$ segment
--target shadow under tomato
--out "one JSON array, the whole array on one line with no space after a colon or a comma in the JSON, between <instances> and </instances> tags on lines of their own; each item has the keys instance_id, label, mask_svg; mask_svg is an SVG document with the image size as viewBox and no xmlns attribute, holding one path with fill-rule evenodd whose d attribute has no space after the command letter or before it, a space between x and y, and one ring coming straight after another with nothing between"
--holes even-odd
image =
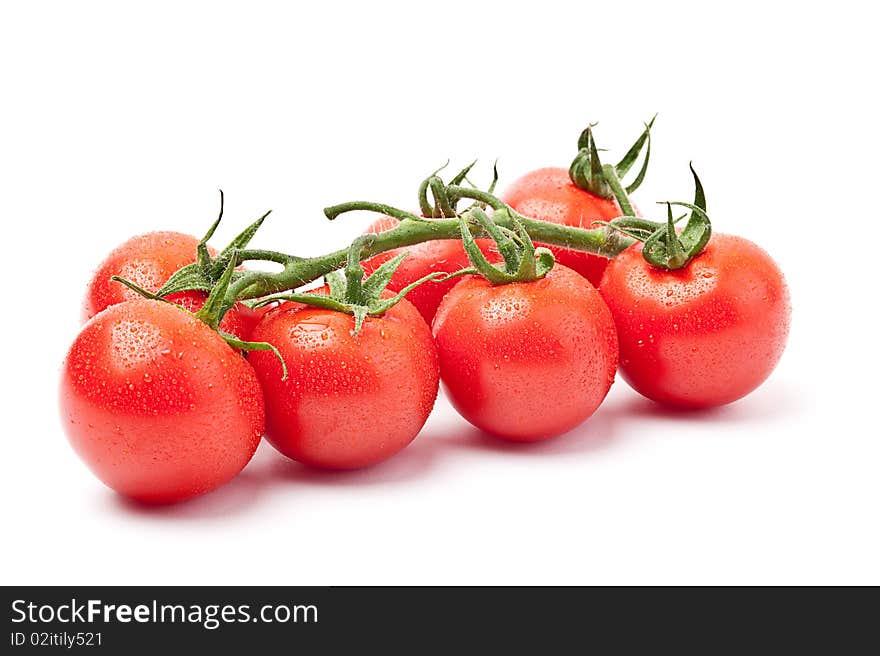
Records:
<instances>
[{"instance_id":1,"label":"shadow under tomato","mask_svg":"<svg viewBox=\"0 0 880 656\"><path fill-rule=\"evenodd\" d=\"M246 468L241 474L225 485L211 492L189 500L168 504L152 504L141 502L113 493L109 501L114 508L129 515L166 520L188 520L223 519L245 512L257 502L262 492L263 480L257 473Z\"/></svg>"},{"instance_id":2,"label":"shadow under tomato","mask_svg":"<svg viewBox=\"0 0 880 656\"><path fill-rule=\"evenodd\" d=\"M354 470L334 470L317 468L297 462L277 452L273 452L271 461L263 463L259 475L266 481L281 481L307 485L349 487L390 484L421 478L433 465L437 448L421 434L404 449L382 463Z\"/></svg>"},{"instance_id":3,"label":"shadow under tomato","mask_svg":"<svg viewBox=\"0 0 880 656\"><path fill-rule=\"evenodd\" d=\"M634 419L659 419L692 423L764 423L789 417L798 412L804 405L803 397L792 389L780 383L763 385L745 397L726 405L716 407L696 409L683 408L663 405L642 396L633 390L627 399L621 401L621 415Z\"/></svg>"},{"instance_id":4,"label":"shadow under tomato","mask_svg":"<svg viewBox=\"0 0 880 656\"><path fill-rule=\"evenodd\" d=\"M562 455L567 456L594 452L609 448L615 441L617 414L615 407L603 407L598 409L594 415L578 426L565 433L545 440L530 442L520 442L509 440L480 430L461 419L463 426L453 434L439 435L427 438L446 447L470 449L521 456L538 457Z\"/></svg>"}]
</instances>

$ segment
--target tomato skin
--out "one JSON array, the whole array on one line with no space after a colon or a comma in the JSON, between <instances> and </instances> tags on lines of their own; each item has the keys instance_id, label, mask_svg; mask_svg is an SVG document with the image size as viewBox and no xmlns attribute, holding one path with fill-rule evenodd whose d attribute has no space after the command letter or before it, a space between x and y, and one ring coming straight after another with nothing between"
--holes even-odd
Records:
<instances>
[{"instance_id":1,"label":"tomato skin","mask_svg":"<svg viewBox=\"0 0 880 656\"><path fill-rule=\"evenodd\" d=\"M353 337L354 318L348 314L292 303L285 303L269 312L256 328L252 339L271 343L278 348L288 367L289 377L283 381L280 363L270 352L252 352L249 357L264 389L267 413L267 440L284 455L311 466L330 469L355 469L384 461L408 445L420 431L432 409L438 390L439 379L436 350L428 327L414 306L404 299L380 317L367 317L357 337ZM316 291L326 295L327 288Z\"/></svg>"},{"instance_id":2,"label":"tomato skin","mask_svg":"<svg viewBox=\"0 0 880 656\"><path fill-rule=\"evenodd\" d=\"M83 310L83 319L87 320L108 307L121 302L141 298L139 294L119 283L111 280L111 276L118 276L131 281L148 292L155 293L175 271L196 261L199 240L194 236L168 231L157 231L133 237L114 249L97 268L89 284Z\"/></svg>"},{"instance_id":3,"label":"tomato skin","mask_svg":"<svg viewBox=\"0 0 880 656\"><path fill-rule=\"evenodd\" d=\"M112 251L102 263L93 275L88 286L83 312L84 322L108 307L125 301L143 298L138 293L111 279L112 276L119 276L131 281L148 292L156 293L175 271L196 261L199 240L191 235L166 231L159 231L133 237ZM240 303L227 311L219 329L247 341L259 318L255 311ZM196 313L204 304L208 294L195 290L191 290L168 295L167 300ZM215 251L209 247L209 252L215 256Z\"/></svg>"},{"instance_id":4,"label":"tomato skin","mask_svg":"<svg viewBox=\"0 0 880 656\"><path fill-rule=\"evenodd\" d=\"M574 271L558 264L544 278L533 282L493 286L481 277L468 277L451 290L438 309L433 328L439 354L441 378L452 404L466 420L484 431L513 441L534 441L548 438L570 430L592 415L605 397L614 379L618 355L616 334L610 312L594 287Z\"/></svg>"},{"instance_id":5,"label":"tomato skin","mask_svg":"<svg viewBox=\"0 0 880 656\"><path fill-rule=\"evenodd\" d=\"M122 495L150 503L168 503L187 499L209 491L231 480L250 460L260 440L264 426L263 398L256 376L244 357L229 347L220 336L195 317L172 304L143 299L116 304L95 316L84 326L68 352L62 371L60 402L63 424L73 448L100 480Z\"/></svg>"},{"instance_id":6,"label":"tomato skin","mask_svg":"<svg viewBox=\"0 0 880 656\"><path fill-rule=\"evenodd\" d=\"M504 193L501 199L518 212L530 218L570 226L588 229L595 228L594 221L610 221L623 214L615 200L608 200L579 188L572 183L567 168L548 167L533 171L516 180ZM608 261L606 257L545 244L536 244L550 248L559 263L576 271L589 280L594 286L598 286Z\"/></svg>"},{"instance_id":7,"label":"tomato skin","mask_svg":"<svg viewBox=\"0 0 880 656\"><path fill-rule=\"evenodd\" d=\"M661 403L687 408L703 408L726 404L741 398L759 386L774 369L784 349L789 329L791 308L789 293L781 271L769 255L752 242L737 236L714 234L705 250L681 270L668 271L652 267L642 258L642 244L636 244L619 255L609 264L600 287L617 325L621 352L620 371L625 380L642 395Z\"/></svg>"},{"instance_id":8,"label":"tomato skin","mask_svg":"<svg viewBox=\"0 0 880 656\"><path fill-rule=\"evenodd\" d=\"M392 276L388 289L397 292L409 284L431 273L437 272L452 273L471 266L469 260L462 246L461 241L457 240L435 240L423 242L407 247L381 253L363 262L363 268L367 274L371 273L384 263L403 252L409 253ZM415 306L429 325L443 296L460 280L456 278L445 282L429 282L420 286L408 293L406 299ZM392 217L385 216L378 219L369 226L366 232L376 234L392 229L398 225L399 221Z\"/></svg>"}]
</instances>

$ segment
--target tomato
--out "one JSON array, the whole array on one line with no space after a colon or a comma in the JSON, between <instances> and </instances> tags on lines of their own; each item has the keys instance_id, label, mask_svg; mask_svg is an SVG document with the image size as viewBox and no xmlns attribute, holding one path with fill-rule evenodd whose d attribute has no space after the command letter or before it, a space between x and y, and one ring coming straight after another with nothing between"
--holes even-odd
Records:
<instances>
[{"instance_id":1,"label":"tomato","mask_svg":"<svg viewBox=\"0 0 880 656\"><path fill-rule=\"evenodd\" d=\"M271 352L252 352L249 357L263 387L267 412L267 439L284 455L306 464L329 469L352 469L374 464L389 458L410 443L422 428L433 406L438 389L437 355L429 329L413 305L403 299L380 317L367 317L357 336L353 335L354 317L344 313L293 303L285 303L268 313L256 328L252 339L271 343L279 350L287 365L290 377L283 381L280 362ZM327 294L326 287L316 293Z\"/></svg>"},{"instance_id":2,"label":"tomato","mask_svg":"<svg viewBox=\"0 0 880 656\"><path fill-rule=\"evenodd\" d=\"M175 232L159 231L133 237L112 251L99 266L89 284L84 307L84 318L88 319L109 306L142 297L136 292L121 284L111 280L111 276L118 276L131 281L146 291L156 293L175 271L196 261L199 240L193 236Z\"/></svg>"},{"instance_id":3,"label":"tomato","mask_svg":"<svg viewBox=\"0 0 880 656\"><path fill-rule=\"evenodd\" d=\"M558 264L543 278L532 282L493 286L482 277L466 277L448 293L439 307L433 327L439 355L441 377L451 402L463 417L482 430L515 441L540 440L568 431L587 419L598 407L612 385L617 365L617 340L610 312L594 287L574 271Z\"/></svg>"},{"instance_id":4,"label":"tomato","mask_svg":"<svg viewBox=\"0 0 880 656\"><path fill-rule=\"evenodd\" d=\"M530 218L570 226L588 229L594 228L593 221L610 221L622 215L620 208L615 200L608 200L579 188L572 183L567 169L550 167L536 170L516 180L501 198L516 211ZM598 255L537 243L551 250L559 263L576 271L595 285L599 284L608 259Z\"/></svg>"},{"instance_id":5,"label":"tomato","mask_svg":"<svg viewBox=\"0 0 880 656\"><path fill-rule=\"evenodd\" d=\"M411 283L431 273L437 272L452 273L471 266L460 240L454 240L435 240L423 242L404 248L387 251L368 259L362 263L365 272L369 275L385 262L405 251L409 254L401 263L395 272L387 289L399 291ZM421 285L408 293L407 298L417 308L429 325L443 296L458 282L458 278L443 282L432 282ZM367 233L380 233L391 229L398 225L399 221L393 217L383 216L368 227Z\"/></svg>"},{"instance_id":6,"label":"tomato","mask_svg":"<svg viewBox=\"0 0 880 656\"><path fill-rule=\"evenodd\" d=\"M113 305L90 320L81 331L68 352L62 371L60 401L63 424L72 446L99 479L120 494L146 502L159 503L179 501L207 492L232 479L250 460L260 440L264 425L264 406L258 380L245 358L228 346L221 337L193 315L171 304L140 298Z\"/></svg>"},{"instance_id":7,"label":"tomato","mask_svg":"<svg viewBox=\"0 0 880 656\"><path fill-rule=\"evenodd\" d=\"M175 271L196 261L199 240L192 236L174 232L161 231L149 233L132 238L113 250L97 269L89 283L83 313L85 321L110 306L124 301L142 298L137 292L116 281L110 280L113 275L129 280L148 292L156 293ZM247 341L259 318L258 314L240 302L226 313L219 329ZM198 311L204 304L208 294L195 290L170 294L166 299L193 312ZM212 255L217 254L209 248Z\"/></svg>"},{"instance_id":8,"label":"tomato","mask_svg":"<svg viewBox=\"0 0 880 656\"><path fill-rule=\"evenodd\" d=\"M769 256L752 242L735 236L714 234L705 249L683 269L671 271L652 267L641 257L642 244L635 244L610 262L599 288L614 317L620 341L620 372L633 388L650 399L666 404L695 408L723 405L743 397L763 382L775 367L785 347L790 319L789 293L781 271Z\"/></svg>"}]
</instances>

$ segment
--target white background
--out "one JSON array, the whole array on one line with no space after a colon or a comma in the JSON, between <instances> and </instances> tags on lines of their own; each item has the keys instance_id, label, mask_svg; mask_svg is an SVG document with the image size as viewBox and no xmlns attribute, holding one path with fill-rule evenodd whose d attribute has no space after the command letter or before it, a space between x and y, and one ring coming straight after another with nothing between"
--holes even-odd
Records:
<instances>
[{"instance_id":1,"label":"white background","mask_svg":"<svg viewBox=\"0 0 880 656\"><path fill-rule=\"evenodd\" d=\"M38 584L647 583L880 583L878 496L876 261L877 175L876 23L863 3L596 3L385 3L206 3L19 3L0 10L0 201L7 300L3 310L2 582ZM482 180L498 156L503 183L539 165L568 165L584 123L598 119L597 137L615 159L657 111L652 169L635 202L651 213L657 200L691 197L690 158L703 177L716 230L748 236L772 253L788 276L795 308L789 348L766 385L741 402L714 411L675 415L650 404L619 381L594 417L570 435L536 446L510 446L482 438L440 400L425 430L409 448L385 465L352 474L311 472L263 446L245 472L228 487L189 504L151 510L130 505L102 486L74 456L59 426L55 396L61 361L78 328L80 303L89 273L110 249L133 234L166 228L200 235L216 214L218 186L227 191L227 214L217 244L268 208L276 210L253 245L312 255L344 245L365 227L366 215L325 222L321 207L351 199L374 199L413 208L418 180L449 158L458 166L480 156Z\"/></svg>"}]
</instances>

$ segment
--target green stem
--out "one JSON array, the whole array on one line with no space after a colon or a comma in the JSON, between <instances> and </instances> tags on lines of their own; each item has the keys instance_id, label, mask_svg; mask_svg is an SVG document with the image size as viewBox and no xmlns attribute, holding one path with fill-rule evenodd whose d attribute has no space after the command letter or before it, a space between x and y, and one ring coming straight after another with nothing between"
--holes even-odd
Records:
<instances>
[{"instance_id":1,"label":"green stem","mask_svg":"<svg viewBox=\"0 0 880 656\"><path fill-rule=\"evenodd\" d=\"M385 204L360 201L353 201L329 207L324 210L325 215L328 219L333 220L343 213L360 210L369 211L393 217L401 221L408 220L419 221L423 221L427 219Z\"/></svg>"},{"instance_id":2,"label":"green stem","mask_svg":"<svg viewBox=\"0 0 880 656\"><path fill-rule=\"evenodd\" d=\"M292 259L286 263L283 270L276 273L250 272L235 281L228 290L227 302L257 298L298 288L346 265L350 249L348 247L319 257ZM533 240L543 243L596 254L611 258L626 248L635 241L616 232L600 228L588 230L536 220L517 215L518 219ZM395 228L372 236L363 242L361 258L366 259L383 252L432 240L445 239L461 240L460 228L458 219L412 220L405 218ZM509 229L515 229L515 221L505 207L495 212L493 218L496 225ZM487 237L485 230L475 228L475 237ZM367 203L349 203L345 206L363 208ZM481 194L473 190L462 190L468 192L468 197L474 197ZM486 196L486 202L499 202L491 196ZM335 206L334 211L344 206Z\"/></svg>"},{"instance_id":3,"label":"green stem","mask_svg":"<svg viewBox=\"0 0 880 656\"><path fill-rule=\"evenodd\" d=\"M635 216L636 214L626 191L620 179L614 166L606 164L601 168L606 182L611 189L624 216Z\"/></svg>"},{"instance_id":4,"label":"green stem","mask_svg":"<svg viewBox=\"0 0 880 656\"><path fill-rule=\"evenodd\" d=\"M447 192L454 198L467 198L484 203L496 210L502 210L506 208L506 205L491 193L475 189L455 185L451 185L447 188Z\"/></svg>"},{"instance_id":5,"label":"green stem","mask_svg":"<svg viewBox=\"0 0 880 656\"><path fill-rule=\"evenodd\" d=\"M237 256L237 260L240 264L246 261L269 261L284 265L292 261L301 259L281 252L259 249L246 249L244 250L239 250Z\"/></svg>"}]
</instances>

